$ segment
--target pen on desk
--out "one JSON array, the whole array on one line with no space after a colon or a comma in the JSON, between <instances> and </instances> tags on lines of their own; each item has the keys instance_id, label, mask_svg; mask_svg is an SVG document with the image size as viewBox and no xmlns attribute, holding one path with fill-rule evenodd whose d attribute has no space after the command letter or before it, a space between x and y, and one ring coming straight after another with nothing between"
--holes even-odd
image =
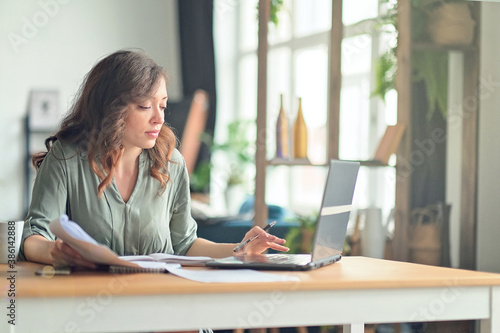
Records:
<instances>
[{"instance_id":1,"label":"pen on desk","mask_svg":"<svg viewBox=\"0 0 500 333\"><path fill-rule=\"evenodd\" d=\"M255 235L241 243L233 249L233 252L236 252L252 241L256 239L258 236L259 235ZM268 231L276 222L277 221L274 221L270 223L263 228L264 231Z\"/></svg>"}]
</instances>

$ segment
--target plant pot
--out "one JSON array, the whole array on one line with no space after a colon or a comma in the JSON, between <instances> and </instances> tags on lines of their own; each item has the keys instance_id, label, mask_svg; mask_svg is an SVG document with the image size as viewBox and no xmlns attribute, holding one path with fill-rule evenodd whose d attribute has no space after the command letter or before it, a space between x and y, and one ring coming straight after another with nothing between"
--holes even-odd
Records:
<instances>
[{"instance_id":1,"label":"plant pot","mask_svg":"<svg viewBox=\"0 0 500 333\"><path fill-rule=\"evenodd\" d=\"M314 231L309 229L302 229L301 232L301 247L302 251L299 253L310 253L311 251L313 238L314 236Z\"/></svg>"},{"instance_id":2,"label":"plant pot","mask_svg":"<svg viewBox=\"0 0 500 333\"><path fill-rule=\"evenodd\" d=\"M461 46L470 45L473 40L475 23L471 16L469 5L466 3L442 3L440 6L427 13L428 17L428 32L430 38L435 44L449 46Z\"/></svg>"}]
</instances>

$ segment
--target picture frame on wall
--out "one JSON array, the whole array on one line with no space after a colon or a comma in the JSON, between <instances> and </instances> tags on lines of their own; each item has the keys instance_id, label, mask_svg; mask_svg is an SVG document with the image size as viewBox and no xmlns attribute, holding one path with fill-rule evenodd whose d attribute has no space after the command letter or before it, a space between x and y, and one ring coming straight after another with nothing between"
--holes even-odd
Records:
<instances>
[{"instance_id":1,"label":"picture frame on wall","mask_svg":"<svg viewBox=\"0 0 500 333\"><path fill-rule=\"evenodd\" d=\"M59 92L55 90L32 90L30 93L28 114L29 118L29 127L33 130L51 130L56 128L60 119L59 112Z\"/></svg>"}]
</instances>

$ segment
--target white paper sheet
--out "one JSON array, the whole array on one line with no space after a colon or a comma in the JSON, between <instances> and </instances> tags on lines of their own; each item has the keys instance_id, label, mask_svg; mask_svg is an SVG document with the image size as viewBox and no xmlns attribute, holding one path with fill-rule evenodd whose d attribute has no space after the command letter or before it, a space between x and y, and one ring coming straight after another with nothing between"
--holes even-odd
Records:
<instances>
[{"instance_id":1,"label":"white paper sheet","mask_svg":"<svg viewBox=\"0 0 500 333\"><path fill-rule=\"evenodd\" d=\"M222 269L198 270L184 269L178 266L177 268L172 266L167 268L170 273L180 277L195 281L206 283L226 283L271 282L294 281L300 281L298 277L287 274L276 274L247 269Z\"/></svg>"}]
</instances>

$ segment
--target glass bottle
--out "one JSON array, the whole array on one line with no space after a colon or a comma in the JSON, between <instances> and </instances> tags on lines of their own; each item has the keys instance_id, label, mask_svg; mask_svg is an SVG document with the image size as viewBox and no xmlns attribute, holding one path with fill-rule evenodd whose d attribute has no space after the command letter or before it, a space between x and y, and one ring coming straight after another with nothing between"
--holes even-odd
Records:
<instances>
[{"instance_id":1,"label":"glass bottle","mask_svg":"<svg viewBox=\"0 0 500 333\"><path fill-rule=\"evenodd\" d=\"M288 159L290 157L289 142L289 129L287 117L283 105L283 93L280 96L280 109L276 125L276 158Z\"/></svg>"},{"instance_id":2,"label":"glass bottle","mask_svg":"<svg viewBox=\"0 0 500 333\"><path fill-rule=\"evenodd\" d=\"M293 130L293 153L294 151L293 157L296 159L307 159L307 146L308 142L307 133L307 129L303 115L301 98L299 98L299 102L298 111L296 119Z\"/></svg>"}]
</instances>

